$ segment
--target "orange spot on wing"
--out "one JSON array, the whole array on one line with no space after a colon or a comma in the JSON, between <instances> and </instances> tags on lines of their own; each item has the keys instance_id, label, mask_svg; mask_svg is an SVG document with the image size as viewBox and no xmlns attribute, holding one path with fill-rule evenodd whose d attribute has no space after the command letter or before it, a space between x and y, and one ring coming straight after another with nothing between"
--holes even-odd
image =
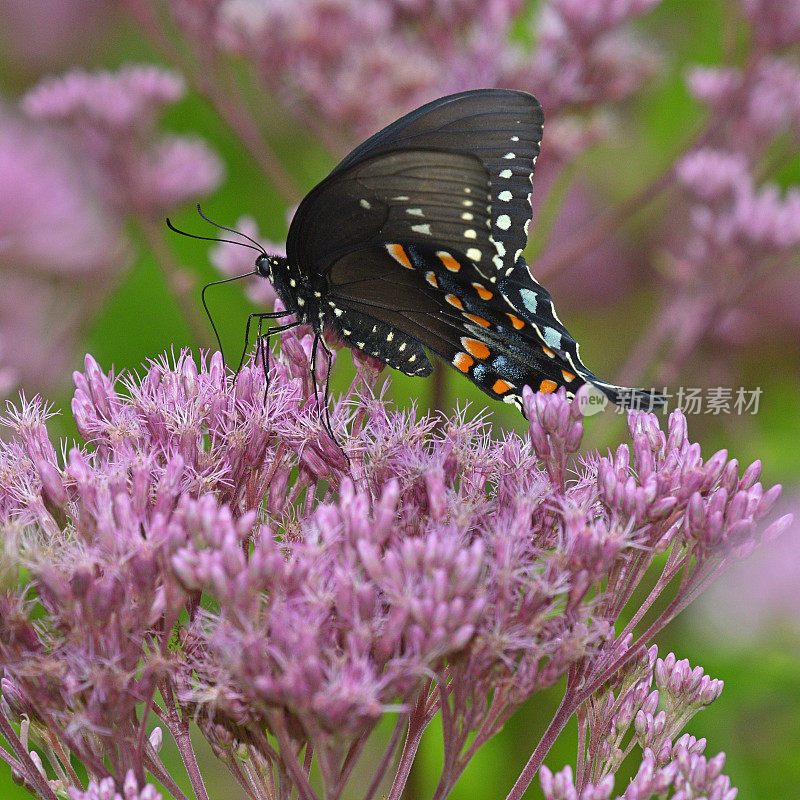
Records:
<instances>
[{"instance_id":1,"label":"orange spot on wing","mask_svg":"<svg viewBox=\"0 0 800 800\"><path fill-rule=\"evenodd\" d=\"M443 251L438 251L437 255L447 269L453 272L458 272L461 268L460 263L452 256L448 253Z\"/></svg>"},{"instance_id":2,"label":"orange spot on wing","mask_svg":"<svg viewBox=\"0 0 800 800\"><path fill-rule=\"evenodd\" d=\"M486 300L490 300L493 296L493 292L492 292L479 283L472 283L472 285L475 289L481 299Z\"/></svg>"},{"instance_id":3,"label":"orange spot on wing","mask_svg":"<svg viewBox=\"0 0 800 800\"><path fill-rule=\"evenodd\" d=\"M511 384L498 378L492 386L492 390L497 394L503 394L508 391L512 388Z\"/></svg>"},{"instance_id":4,"label":"orange spot on wing","mask_svg":"<svg viewBox=\"0 0 800 800\"><path fill-rule=\"evenodd\" d=\"M435 273L432 271L428 271L425 276L427 281L430 285L434 287L438 287L438 282Z\"/></svg>"},{"instance_id":5,"label":"orange spot on wing","mask_svg":"<svg viewBox=\"0 0 800 800\"><path fill-rule=\"evenodd\" d=\"M474 364L474 360L466 353L458 353L454 358L452 363L459 370L466 374L471 366Z\"/></svg>"},{"instance_id":6,"label":"orange spot on wing","mask_svg":"<svg viewBox=\"0 0 800 800\"><path fill-rule=\"evenodd\" d=\"M553 351L546 347L542 346L543 351L548 357L553 358L555 357L555 353Z\"/></svg>"},{"instance_id":7,"label":"orange spot on wing","mask_svg":"<svg viewBox=\"0 0 800 800\"><path fill-rule=\"evenodd\" d=\"M508 313L507 314L514 328L519 330L524 327L524 321L512 314Z\"/></svg>"},{"instance_id":8,"label":"orange spot on wing","mask_svg":"<svg viewBox=\"0 0 800 800\"><path fill-rule=\"evenodd\" d=\"M464 316L479 325L485 328L490 327L490 322L483 318L473 314L465 313Z\"/></svg>"},{"instance_id":9,"label":"orange spot on wing","mask_svg":"<svg viewBox=\"0 0 800 800\"><path fill-rule=\"evenodd\" d=\"M540 383L539 390L544 393L551 393L557 389L557 385L553 380L545 379Z\"/></svg>"},{"instance_id":10,"label":"orange spot on wing","mask_svg":"<svg viewBox=\"0 0 800 800\"><path fill-rule=\"evenodd\" d=\"M565 381L570 382L574 380L575 379L575 375L565 370L561 370L563 378L564 376Z\"/></svg>"},{"instance_id":11,"label":"orange spot on wing","mask_svg":"<svg viewBox=\"0 0 800 800\"><path fill-rule=\"evenodd\" d=\"M462 302L456 295L452 294L448 294L445 299L446 299L448 303L462 311L464 307Z\"/></svg>"},{"instance_id":12,"label":"orange spot on wing","mask_svg":"<svg viewBox=\"0 0 800 800\"><path fill-rule=\"evenodd\" d=\"M485 359L489 357L490 351L488 347L482 342L478 340L470 338L462 338L461 341L463 347L469 354L479 359Z\"/></svg>"},{"instance_id":13,"label":"orange spot on wing","mask_svg":"<svg viewBox=\"0 0 800 800\"><path fill-rule=\"evenodd\" d=\"M406 253L406 252L402 245L394 243L396 244L388 244L386 247L391 256L403 266L409 269L413 269L414 268Z\"/></svg>"}]
</instances>

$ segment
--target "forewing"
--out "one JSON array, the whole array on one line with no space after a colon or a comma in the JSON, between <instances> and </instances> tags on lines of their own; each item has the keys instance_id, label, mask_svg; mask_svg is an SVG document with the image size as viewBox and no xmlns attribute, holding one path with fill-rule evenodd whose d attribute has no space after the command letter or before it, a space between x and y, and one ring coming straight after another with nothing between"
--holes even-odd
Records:
<instances>
[{"instance_id":1,"label":"forewing","mask_svg":"<svg viewBox=\"0 0 800 800\"><path fill-rule=\"evenodd\" d=\"M303 269L309 276L332 262L316 223L321 219L329 218L325 231L339 223L348 226L350 244L366 244L380 220L359 201L365 197L352 198L343 188L353 183L353 172L382 155L415 151L430 153L424 159L428 165L455 166L448 154L477 160L483 166L488 184L488 202L462 197L457 191L447 196L451 187L446 183L439 202L452 203L452 212L488 218L487 229L477 249L482 256L477 262L485 276L510 274L526 243L531 213L530 196L532 175L542 136L543 112L537 100L527 93L498 88L465 92L438 99L413 111L367 140L344 159L322 183L303 201L292 223L287 247L289 256L304 261ZM407 210L422 207L413 203L414 193L394 182L395 197L409 197ZM346 209L332 204L344 193L348 201ZM316 261L306 254L313 249L322 261ZM396 235L394 241L417 241ZM473 200L473 207L463 206L464 199ZM330 245L348 238L348 232ZM457 251L465 252L463 241Z\"/></svg>"},{"instance_id":2,"label":"forewing","mask_svg":"<svg viewBox=\"0 0 800 800\"><path fill-rule=\"evenodd\" d=\"M431 148L474 155L482 161L490 176L492 216L492 238L502 245L500 254L506 270L513 267L527 242L528 228L532 214L530 199L532 176L542 137L544 115L538 100L528 93L505 89L479 89L460 93L437 99L411 112L368 139L344 159L333 173L347 170L352 164L383 151L410 148Z\"/></svg>"},{"instance_id":3,"label":"forewing","mask_svg":"<svg viewBox=\"0 0 800 800\"><path fill-rule=\"evenodd\" d=\"M287 257L312 279L326 273L334 263L350 252L393 242L435 246L461 253L487 275L494 274L491 261L495 248L491 241L488 173L480 160L471 155L427 150L403 150L386 153L354 164L347 170L324 181L302 203L293 221L287 245Z\"/></svg>"}]
</instances>

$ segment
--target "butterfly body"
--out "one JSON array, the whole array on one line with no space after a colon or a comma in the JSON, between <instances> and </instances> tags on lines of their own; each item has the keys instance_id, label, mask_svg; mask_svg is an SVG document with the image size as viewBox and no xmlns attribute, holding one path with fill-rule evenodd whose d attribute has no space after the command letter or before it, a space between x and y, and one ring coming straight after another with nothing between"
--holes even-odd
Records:
<instances>
[{"instance_id":1,"label":"butterfly body","mask_svg":"<svg viewBox=\"0 0 800 800\"><path fill-rule=\"evenodd\" d=\"M571 396L585 381L593 384L616 403L623 389L597 379L580 361L577 344L557 316L549 293L533 278L522 256L531 217L531 182L542 133L543 113L537 100L524 92L491 89L466 92L439 99L410 113L358 146L299 205L289 229L286 258L264 255L257 260L257 271L272 282L286 309L321 335L328 331L347 344L409 375L426 376L433 370L426 347L493 397L522 408L522 388L551 392L563 385Z\"/></svg>"},{"instance_id":2,"label":"butterfly body","mask_svg":"<svg viewBox=\"0 0 800 800\"><path fill-rule=\"evenodd\" d=\"M320 301L325 290L324 281L315 287L305 275L288 259L282 256L262 255L256 261L256 269L261 276L269 280L287 311L293 315L298 323L311 325L315 329L319 327L320 317Z\"/></svg>"}]
</instances>

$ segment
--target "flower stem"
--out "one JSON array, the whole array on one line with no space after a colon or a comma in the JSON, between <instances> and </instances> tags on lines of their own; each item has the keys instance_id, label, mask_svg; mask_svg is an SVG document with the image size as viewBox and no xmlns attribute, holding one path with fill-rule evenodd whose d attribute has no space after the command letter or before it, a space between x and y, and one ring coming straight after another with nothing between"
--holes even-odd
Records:
<instances>
[{"instance_id":1,"label":"flower stem","mask_svg":"<svg viewBox=\"0 0 800 800\"><path fill-rule=\"evenodd\" d=\"M210 800L198 765L189 733L189 725L187 720L179 715L171 685L166 680L161 687L161 694L166 706L159 715L168 727L179 751L185 768L193 788L197 800ZM153 705L154 710L158 708L157 703Z\"/></svg>"},{"instance_id":2,"label":"flower stem","mask_svg":"<svg viewBox=\"0 0 800 800\"><path fill-rule=\"evenodd\" d=\"M546 755L574 712L578 704L575 700L575 695L570 686L568 686L557 710L546 730L511 790L506 797L506 800L520 800L540 768Z\"/></svg>"},{"instance_id":3,"label":"flower stem","mask_svg":"<svg viewBox=\"0 0 800 800\"><path fill-rule=\"evenodd\" d=\"M402 730L409 718L400 715L378 765L374 772L372 779L363 800L372 800L380 785L384 777L390 761L396 749Z\"/></svg>"},{"instance_id":4,"label":"flower stem","mask_svg":"<svg viewBox=\"0 0 800 800\"><path fill-rule=\"evenodd\" d=\"M317 796L312 787L297 758L287 729L282 710L277 710L269 715L271 725L280 746L280 754L282 761L295 783L300 797L304 800L318 800Z\"/></svg>"},{"instance_id":5,"label":"flower stem","mask_svg":"<svg viewBox=\"0 0 800 800\"><path fill-rule=\"evenodd\" d=\"M23 745L1 707L0 708L0 734L7 742L14 752L23 768L24 772L24 777L27 787L31 792L35 792L43 800L58 800L45 777L40 773L27 750Z\"/></svg>"},{"instance_id":6,"label":"flower stem","mask_svg":"<svg viewBox=\"0 0 800 800\"><path fill-rule=\"evenodd\" d=\"M180 719L177 732L173 732L181 757L195 793L197 800L209 800L209 798L196 758L189 733L189 725L184 719Z\"/></svg>"},{"instance_id":7,"label":"flower stem","mask_svg":"<svg viewBox=\"0 0 800 800\"><path fill-rule=\"evenodd\" d=\"M424 688L420 693L414 710L410 716L407 734L403 750L393 784L386 800L400 800L404 788L412 767L426 724L426 715L427 689Z\"/></svg>"},{"instance_id":8,"label":"flower stem","mask_svg":"<svg viewBox=\"0 0 800 800\"><path fill-rule=\"evenodd\" d=\"M604 241L633 214L649 203L674 183L674 174L672 163L669 168L631 197L600 215L591 226L568 245L551 255L545 255L535 263L535 270L537 277L548 277L557 273L574 263Z\"/></svg>"}]
</instances>

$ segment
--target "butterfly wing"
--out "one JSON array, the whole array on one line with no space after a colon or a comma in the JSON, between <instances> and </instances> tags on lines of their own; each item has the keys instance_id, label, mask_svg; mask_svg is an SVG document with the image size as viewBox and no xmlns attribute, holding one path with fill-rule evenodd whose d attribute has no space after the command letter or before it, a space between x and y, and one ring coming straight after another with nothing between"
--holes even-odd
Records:
<instances>
[{"instance_id":1,"label":"butterfly wing","mask_svg":"<svg viewBox=\"0 0 800 800\"><path fill-rule=\"evenodd\" d=\"M531 181L542 134L543 112L536 98L523 92L489 89L451 95L422 106L381 131L354 150L300 204L290 226L286 256L320 300L319 324L333 328L347 343L410 375L428 375L432 368L423 348L428 347L493 397L520 406L523 385L547 392L564 385L570 394L588 380L616 402L623 389L599 380L580 361L577 344L557 317L549 294L532 278L522 257L531 217Z\"/></svg>"},{"instance_id":2,"label":"butterfly wing","mask_svg":"<svg viewBox=\"0 0 800 800\"><path fill-rule=\"evenodd\" d=\"M382 235L384 241L420 241L424 236L467 254L489 281L511 272L526 243L531 213L530 196L532 175L542 136L543 113L538 101L527 93L499 88L464 92L439 99L417 109L373 136L353 151L304 199L293 218L287 242L287 256L311 280L342 255L342 248L369 244ZM440 169L455 180L451 183L433 180ZM393 223L390 236L382 227L389 217ZM438 228L439 214L444 214L447 227ZM403 169L418 169L417 175L411 176ZM428 170L430 181L425 181L420 172ZM429 223L430 234L421 233Z\"/></svg>"},{"instance_id":3,"label":"butterfly wing","mask_svg":"<svg viewBox=\"0 0 800 800\"><path fill-rule=\"evenodd\" d=\"M651 395L611 384L597 378L580 360L577 343L557 317L549 293L529 276L523 261L512 277L494 285L485 280L472 262L457 253L414 243L391 243L351 252L334 264L329 272L329 300L336 308L340 334L345 341L409 375L427 375L431 368L421 345L430 349L492 397L522 407L522 387L529 384L534 390L550 392L564 386L570 396L588 381L617 403L621 397L650 401Z\"/></svg>"},{"instance_id":4,"label":"butterfly wing","mask_svg":"<svg viewBox=\"0 0 800 800\"><path fill-rule=\"evenodd\" d=\"M325 181L313 191L313 201L298 210L302 217L302 230L309 230L300 249L286 249L289 260L295 259L311 283L323 278L330 266L348 252L387 242L398 241L423 244L435 242L452 249L459 249L480 263L489 245L489 179L485 168L478 158L464 154L424 150L402 150L382 154L357 163L332 181Z\"/></svg>"}]
</instances>

